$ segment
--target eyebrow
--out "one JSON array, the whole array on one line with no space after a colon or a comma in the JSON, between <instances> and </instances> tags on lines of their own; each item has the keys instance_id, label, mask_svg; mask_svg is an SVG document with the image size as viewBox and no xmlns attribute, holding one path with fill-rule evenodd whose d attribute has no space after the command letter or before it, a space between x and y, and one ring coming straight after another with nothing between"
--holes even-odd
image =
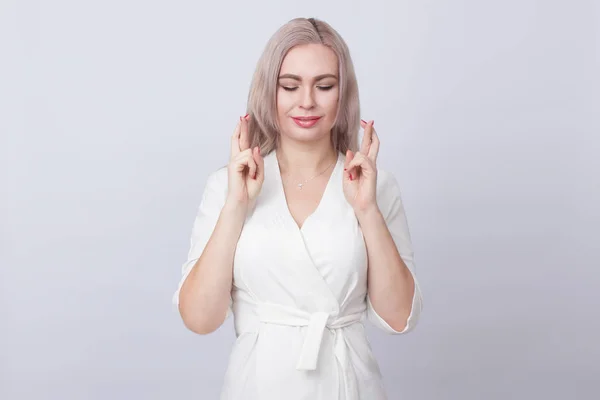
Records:
<instances>
[{"instance_id":1,"label":"eyebrow","mask_svg":"<svg viewBox=\"0 0 600 400\"><path fill-rule=\"evenodd\" d=\"M279 79L292 79L298 81L302 81L302 79L300 76L292 74L286 74L279 76L278 80ZM315 77L314 78L315 81L319 81L326 78L333 78L338 79L336 75L332 74L323 74Z\"/></svg>"}]
</instances>

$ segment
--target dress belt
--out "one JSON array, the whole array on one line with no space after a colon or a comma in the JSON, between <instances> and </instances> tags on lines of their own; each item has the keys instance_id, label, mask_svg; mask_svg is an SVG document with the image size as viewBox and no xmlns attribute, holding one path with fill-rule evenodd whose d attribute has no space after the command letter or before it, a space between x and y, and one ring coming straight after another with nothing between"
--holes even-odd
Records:
<instances>
[{"instance_id":1,"label":"dress belt","mask_svg":"<svg viewBox=\"0 0 600 400\"><path fill-rule=\"evenodd\" d=\"M330 329L334 336L334 354L339 364L339 378L344 392L339 394L337 398L347 400L358 400L357 378L349 354L349 346L346 339L343 328L362 321L363 312L355 313L338 317L334 317L325 312L316 312L312 313L295 308L277 304L238 300L232 304L235 315L236 333L247 332L258 328L255 322L288 326L307 326L302 347L296 366L296 370L316 370L318 363L318 359L325 328Z\"/></svg>"},{"instance_id":2,"label":"dress belt","mask_svg":"<svg viewBox=\"0 0 600 400\"><path fill-rule=\"evenodd\" d=\"M347 345L340 329L361 321L362 313L357 313L343 316L333 319L327 312L319 312L311 313L295 308L266 303L257 304L256 312L260 322L280 325L293 326L307 326L303 343L299 358L296 367L299 370L315 370L317 366L319 353L325 327L334 331L335 335L335 354L344 367L349 362L347 352Z\"/></svg>"}]
</instances>

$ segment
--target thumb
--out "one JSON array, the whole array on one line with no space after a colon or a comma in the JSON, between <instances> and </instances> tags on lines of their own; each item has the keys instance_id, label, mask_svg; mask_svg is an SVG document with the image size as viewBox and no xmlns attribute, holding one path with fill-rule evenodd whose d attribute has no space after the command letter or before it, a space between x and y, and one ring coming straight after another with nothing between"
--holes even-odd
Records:
<instances>
[{"instance_id":1,"label":"thumb","mask_svg":"<svg viewBox=\"0 0 600 400\"><path fill-rule=\"evenodd\" d=\"M261 151L259 146L258 146L254 148L253 153L253 157L258 167L257 170L257 174L256 179L262 179L264 176L264 159L261 155Z\"/></svg>"},{"instance_id":2,"label":"thumb","mask_svg":"<svg viewBox=\"0 0 600 400\"><path fill-rule=\"evenodd\" d=\"M350 164L354 158L354 154L351 150L347 150L346 154L346 158L344 168L344 179L352 180L351 177L352 169L348 168Z\"/></svg>"}]
</instances>

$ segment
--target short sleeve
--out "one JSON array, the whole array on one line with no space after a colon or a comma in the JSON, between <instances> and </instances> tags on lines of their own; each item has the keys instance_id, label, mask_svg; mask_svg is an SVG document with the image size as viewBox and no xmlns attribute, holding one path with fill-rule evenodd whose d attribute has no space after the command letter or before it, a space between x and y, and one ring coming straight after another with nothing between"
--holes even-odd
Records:
<instances>
[{"instance_id":1,"label":"short sleeve","mask_svg":"<svg viewBox=\"0 0 600 400\"><path fill-rule=\"evenodd\" d=\"M405 327L401 332L394 329L376 312L371 303L369 295L367 293L367 318L377 327L391 334L402 334L411 331L417 324L422 308L422 294L417 280L414 259L414 255L407 218L401 196L400 188L396 179L392 174L383 170L378 170L377 202L401 257L411 273L415 284L411 310Z\"/></svg>"},{"instance_id":2,"label":"short sleeve","mask_svg":"<svg viewBox=\"0 0 600 400\"><path fill-rule=\"evenodd\" d=\"M208 176L192 228L188 253L185 261L181 267L181 277L177 288L172 298L172 303L178 306L180 293L182 287L195 264L200 257L213 232L225 202L227 193L227 172L226 168L221 168ZM231 312L231 303L226 315L229 316Z\"/></svg>"}]
</instances>

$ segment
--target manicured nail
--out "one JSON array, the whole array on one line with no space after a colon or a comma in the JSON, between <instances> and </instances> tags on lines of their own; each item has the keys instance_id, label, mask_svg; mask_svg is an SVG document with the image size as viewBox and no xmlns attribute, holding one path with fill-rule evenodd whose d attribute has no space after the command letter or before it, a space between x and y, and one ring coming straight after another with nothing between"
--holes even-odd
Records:
<instances>
[{"instance_id":1,"label":"manicured nail","mask_svg":"<svg viewBox=\"0 0 600 400\"><path fill-rule=\"evenodd\" d=\"M362 122L366 124L367 122L363 119L361 119Z\"/></svg>"},{"instance_id":2,"label":"manicured nail","mask_svg":"<svg viewBox=\"0 0 600 400\"><path fill-rule=\"evenodd\" d=\"M352 182L353 178L353 177L351 173L349 177Z\"/></svg>"},{"instance_id":3,"label":"manicured nail","mask_svg":"<svg viewBox=\"0 0 600 400\"><path fill-rule=\"evenodd\" d=\"M244 117L244 119L248 119L249 115L250 114L246 114Z\"/></svg>"}]
</instances>

